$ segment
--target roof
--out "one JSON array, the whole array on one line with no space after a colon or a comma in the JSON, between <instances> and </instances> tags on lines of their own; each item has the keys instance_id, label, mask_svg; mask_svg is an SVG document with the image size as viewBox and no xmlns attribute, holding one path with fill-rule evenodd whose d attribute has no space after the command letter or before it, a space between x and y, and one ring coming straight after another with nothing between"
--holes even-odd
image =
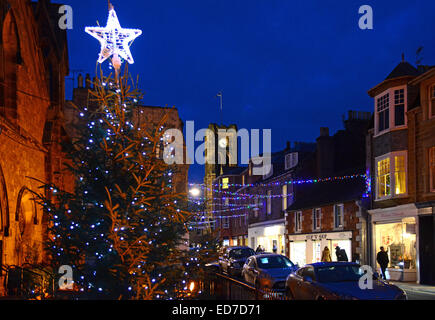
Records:
<instances>
[{"instance_id":1,"label":"roof","mask_svg":"<svg viewBox=\"0 0 435 320\"><path fill-rule=\"evenodd\" d=\"M417 76L418 74L418 70L413 66L409 63L405 61L403 61L399 63L387 77L385 80L387 80L405 76Z\"/></svg>"},{"instance_id":2,"label":"roof","mask_svg":"<svg viewBox=\"0 0 435 320\"><path fill-rule=\"evenodd\" d=\"M246 165L245 167L239 166L241 167L223 167L222 169L223 173L220 175L218 176L220 177L228 175L238 175L240 174L247 169Z\"/></svg>"},{"instance_id":3,"label":"roof","mask_svg":"<svg viewBox=\"0 0 435 320\"><path fill-rule=\"evenodd\" d=\"M295 200L292 205L288 207L287 211L292 211L316 207L355 200L361 199L366 190L366 183L364 177L353 178L315 183L299 184L295 185Z\"/></svg>"}]
</instances>

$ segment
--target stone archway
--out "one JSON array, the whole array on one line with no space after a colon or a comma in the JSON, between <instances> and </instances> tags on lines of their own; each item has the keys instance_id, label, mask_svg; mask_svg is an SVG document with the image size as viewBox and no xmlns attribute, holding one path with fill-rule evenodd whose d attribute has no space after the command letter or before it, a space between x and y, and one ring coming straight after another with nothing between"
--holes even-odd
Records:
<instances>
[{"instance_id":1,"label":"stone archway","mask_svg":"<svg viewBox=\"0 0 435 320\"><path fill-rule=\"evenodd\" d=\"M3 47L4 73L3 98L4 102L2 107L0 109L0 113L12 121L16 121L18 116L17 109L17 81L18 65L22 64L22 61L19 36L16 21L11 9L7 13L2 26L2 35L1 33Z\"/></svg>"}]
</instances>

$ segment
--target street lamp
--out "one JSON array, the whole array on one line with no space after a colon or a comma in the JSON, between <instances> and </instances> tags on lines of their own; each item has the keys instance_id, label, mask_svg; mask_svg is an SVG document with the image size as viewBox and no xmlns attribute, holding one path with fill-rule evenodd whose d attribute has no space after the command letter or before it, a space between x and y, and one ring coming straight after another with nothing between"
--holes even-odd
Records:
<instances>
[{"instance_id":1,"label":"street lamp","mask_svg":"<svg viewBox=\"0 0 435 320\"><path fill-rule=\"evenodd\" d=\"M190 196L197 197L201 194L201 193L200 189L196 187L194 187L190 189L189 192L192 195Z\"/></svg>"}]
</instances>

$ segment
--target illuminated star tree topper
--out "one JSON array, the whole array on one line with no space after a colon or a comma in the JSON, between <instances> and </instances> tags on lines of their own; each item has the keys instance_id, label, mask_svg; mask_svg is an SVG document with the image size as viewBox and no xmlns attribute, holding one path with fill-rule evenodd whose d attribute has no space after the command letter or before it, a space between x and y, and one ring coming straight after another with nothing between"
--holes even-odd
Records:
<instances>
[{"instance_id":1,"label":"illuminated star tree topper","mask_svg":"<svg viewBox=\"0 0 435 320\"><path fill-rule=\"evenodd\" d=\"M121 58L125 59L129 64L133 64L134 62L130 49L131 44L136 38L142 34L142 31L138 29L127 29L121 27L116 13L113 6L109 0L109 14L106 27L86 27L85 31L96 39L100 41L101 49L99 56L98 63L102 63L111 56L112 63L117 73L119 72L122 63Z\"/></svg>"}]
</instances>

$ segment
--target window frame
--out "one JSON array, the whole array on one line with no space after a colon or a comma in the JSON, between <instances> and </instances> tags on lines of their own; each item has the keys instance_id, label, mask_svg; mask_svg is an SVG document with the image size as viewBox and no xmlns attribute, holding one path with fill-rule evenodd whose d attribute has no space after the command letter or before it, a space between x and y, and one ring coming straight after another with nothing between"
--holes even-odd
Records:
<instances>
[{"instance_id":1,"label":"window frame","mask_svg":"<svg viewBox=\"0 0 435 320\"><path fill-rule=\"evenodd\" d=\"M407 124L408 98L408 90L407 85L401 85L390 88L386 90L374 97L375 125L375 137L386 133L392 131L407 128ZM388 94L389 96L388 101L388 123L389 127L387 129L379 130L379 124L380 120L379 117L380 112L385 112L386 108L381 111L378 111L378 100ZM396 112L395 95L396 91L400 90L404 89L404 103L403 101L404 109L404 125L396 125ZM396 106L401 105L400 103Z\"/></svg>"},{"instance_id":2,"label":"window frame","mask_svg":"<svg viewBox=\"0 0 435 320\"><path fill-rule=\"evenodd\" d=\"M337 229L342 229L344 226L344 204L340 203L341 204L335 204L334 207L334 228ZM339 208L337 207L341 208L340 220L340 224L338 226L337 223L337 213L336 208Z\"/></svg>"},{"instance_id":3,"label":"window frame","mask_svg":"<svg viewBox=\"0 0 435 320\"><path fill-rule=\"evenodd\" d=\"M428 155L429 175L429 190L431 193L435 193L435 168L435 146L428 148ZM432 164L433 162L433 166Z\"/></svg>"},{"instance_id":4,"label":"window frame","mask_svg":"<svg viewBox=\"0 0 435 320\"><path fill-rule=\"evenodd\" d=\"M428 96L429 102L429 113L428 118L430 119L435 118L435 84L429 86L429 92Z\"/></svg>"},{"instance_id":5,"label":"window frame","mask_svg":"<svg viewBox=\"0 0 435 320\"><path fill-rule=\"evenodd\" d=\"M313 216L313 230L316 231L321 230L321 219L322 209L320 208L313 208ZM319 213L317 216L317 212Z\"/></svg>"},{"instance_id":6,"label":"window frame","mask_svg":"<svg viewBox=\"0 0 435 320\"><path fill-rule=\"evenodd\" d=\"M407 197L409 192L408 187L408 154L407 149L403 151L398 151L385 154L381 156L375 158L375 185L376 183L375 192L375 201L380 201L393 198ZM390 194L386 196L379 197L378 169L378 162L379 162L388 158L390 162L390 172L389 170L390 178ZM404 156L405 181L405 185L406 191L405 193L397 194L395 193L396 181L395 172L396 174L396 168L395 157L398 156Z\"/></svg>"},{"instance_id":7,"label":"window frame","mask_svg":"<svg viewBox=\"0 0 435 320\"><path fill-rule=\"evenodd\" d=\"M267 195L266 200L266 213L267 215L271 215L272 213L272 197L271 199L272 194L272 190L267 190L266 195Z\"/></svg>"},{"instance_id":8,"label":"window frame","mask_svg":"<svg viewBox=\"0 0 435 320\"><path fill-rule=\"evenodd\" d=\"M296 211L295 214L295 232L297 233L302 231L302 211Z\"/></svg>"}]
</instances>

